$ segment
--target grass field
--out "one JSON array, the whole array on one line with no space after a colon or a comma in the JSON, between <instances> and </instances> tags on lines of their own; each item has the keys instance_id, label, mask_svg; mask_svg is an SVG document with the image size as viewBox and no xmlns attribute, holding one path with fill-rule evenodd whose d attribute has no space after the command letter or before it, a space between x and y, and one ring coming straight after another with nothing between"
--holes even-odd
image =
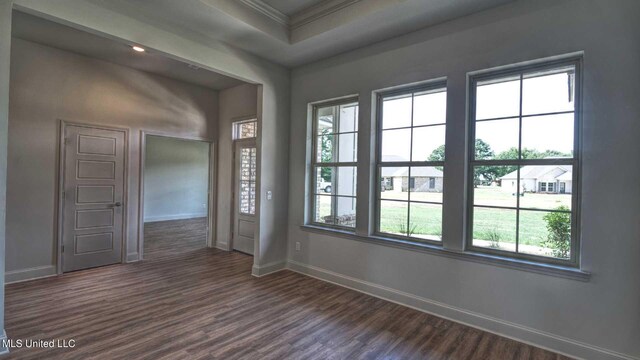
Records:
<instances>
[{"instance_id":1,"label":"grass field","mask_svg":"<svg viewBox=\"0 0 640 360\"><path fill-rule=\"evenodd\" d=\"M407 217L410 212L410 218L409 232L415 237L439 240L442 232L442 205L430 204L411 203L409 211L407 202L389 201L387 200L407 200L407 192L400 192L386 191L381 194L382 201L380 209L381 217L380 228L382 232L394 234L407 235ZM473 231L474 239L481 240L477 244L488 244L491 239L497 236L506 249L509 245L515 243L516 231L516 211L508 209L498 209L474 207ZM547 238L546 223L542 217L548 212L520 210L519 243L523 245L539 246L542 241ZM536 209L555 209L561 205L571 207L571 194L540 194L526 193L520 199L521 206ZM475 205L500 206L515 206L516 200L515 196L496 187L480 187L474 190ZM411 193L411 200L438 202L442 202L442 193ZM321 206L321 211L324 215L329 213L330 201L329 197L322 197Z\"/></svg>"}]
</instances>

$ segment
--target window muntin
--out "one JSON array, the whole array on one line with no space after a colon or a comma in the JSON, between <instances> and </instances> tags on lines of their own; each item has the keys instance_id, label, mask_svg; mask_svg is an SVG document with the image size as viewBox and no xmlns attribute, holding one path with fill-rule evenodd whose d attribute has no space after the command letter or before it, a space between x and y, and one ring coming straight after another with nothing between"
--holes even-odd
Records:
<instances>
[{"instance_id":1,"label":"window muntin","mask_svg":"<svg viewBox=\"0 0 640 360\"><path fill-rule=\"evenodd\" d=\"M358 104L357 99L350 99L330 104L321 104L314 107L313 112L313 134L312 179L313 198L311 202L311 217L310 222L318 225L355 230L356 214L357 158Z\"/></svg>"},{"instance_id":2,"label":"window muntin","mask_svg":"<svg viewBox=\"0 0 640 360\"><path fill-rule=\"evenodd\" d=\"M578 124L576 81L580 63L577 59L510 71L476 76L471 79L471 105L469 190L469 232L468 247L474 250L542 261L578 265L576 225L577 221Z\"/></svg>"},{"instance_id":3,"label":"window muntin","mask_svg":"<svg viewBox=\"0 0 640 360\"><path fill-rule=\"evenodd\" d=\"M418 88L407 89L397 92L379 95L378 131L376 233L385 236L390 236L422 242L441 242L442 227L444 150L446 123L446 84L440 83Z\"/></svg>"},{"instance_id":4,"label":"window muntin","mask_svg":"<svg viewBox=\"0 0 640 360\"><path fill-rule=\"evenodd\" d=\"M233 123L232 136L233 140L238 140L242 139L255 138L257 137L257 120L253 119L246 120L238 121Z\"/></svg>"}]
</instances>

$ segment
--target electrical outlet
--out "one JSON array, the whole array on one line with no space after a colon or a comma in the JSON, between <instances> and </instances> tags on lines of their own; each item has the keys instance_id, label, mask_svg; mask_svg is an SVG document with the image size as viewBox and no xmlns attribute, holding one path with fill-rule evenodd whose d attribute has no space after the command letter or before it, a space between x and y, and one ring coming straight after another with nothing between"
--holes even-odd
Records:
<instances>
[{"instance_id":1,"label":"electrical outlet","mask_svg":"<svg viewBox=\"0 0 640 360\"><path fill-rule=\"evenodd\" d=\"M300 242L296 242L295 245L295 249L296 251L300 251L301 249L301 244Z\"/></svg>"}]
</instances>

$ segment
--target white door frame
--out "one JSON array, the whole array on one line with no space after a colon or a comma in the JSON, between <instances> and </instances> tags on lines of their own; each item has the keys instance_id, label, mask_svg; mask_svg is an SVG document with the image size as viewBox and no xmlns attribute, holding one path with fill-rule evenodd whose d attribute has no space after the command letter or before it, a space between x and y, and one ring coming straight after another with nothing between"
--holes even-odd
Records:
<instances>
[{"instance_id":1,"label":"white door frame","mask_svg":"<svg viewBox=\"0 0 640 360\"><path fill-rule=\"evenodd\" d=\"M215 160L216 148L216 144L214 140L209 138L185 136L142 130L140 137L140 149L139 170L140 174L139 178L138 207L138 237L137 241L138 251L138 260L143 260L144 248L144 176L145 168L146 140L147 136L161 137L180 140L206 142L209 146L209 160L208 183L207 229L206 242L208 248L214 247L216 238L215 223L215 213L217 196L215 196L217 163Z\"/></svg>"},{"instance_id":2,"label":"white door frame","mask_svg":"<svg viewBox=\"0 0 640 360\"><path fill-rule=\"evenodd\" d=\"M57 182L58 192L56 200L57 204L56 209L56 218L57 254L56 271L59 276L63 273L63 255L62 251L63 247L64 215L64 194L65 159L66 153L65 140L66 126L72 126L113 131L119 131L124 133L124 172L123 197L125 206L123 206L123 221L121 241L122 241L121 252L121 263L126 262L127 246L126 236L128 228L127 214L129 206L128 201L128 186L129 176L128 172L129 156L129 128L125 127L109 126L98 124L74 122L60 119L59 124L58 149L58 171Z\"/></svg>"},{"instance_id":3,"label":"white door frame","mask_svg":"<svg viewBox=\"0 0 640 360\"><path fill-rule=\"evenodd\" d=\"M234 239L236 235L235 231L236 219L236 210L238 191L236 182L239 169L236 168L236 160L237 153L236 148L237 144L246 144L253 145L256 149L256 162L259 161L257 149L257 137L252 138L238 139L232 142L233 153L232 160L233 166L231 187L233 196L231 198L231 236L229 242L229 251L234 251ZM260 174L258 170L257 163L256 165L256 209L254 215L256 219L256 228L258 225L258 190ZM257 227L254 234L254 257L256 253L255 248L257 229Z\"/></svg>"}]
</instances>

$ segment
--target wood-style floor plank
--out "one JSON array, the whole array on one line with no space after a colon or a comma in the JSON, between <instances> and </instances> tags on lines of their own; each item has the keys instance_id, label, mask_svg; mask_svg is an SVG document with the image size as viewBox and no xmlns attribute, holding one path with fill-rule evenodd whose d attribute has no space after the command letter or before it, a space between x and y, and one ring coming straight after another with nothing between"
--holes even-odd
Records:
<instances>
[{"instance_id":1,"label":"wood-style floor plank","mask_svg":"<svg viewBox=\"0 0 640 360\"><path fill-rule=\"evenodd\" d=\"M10 339L74 339L77 345L72 349L37 349L13 348L6 359L343 359L567 359L556 354L430 315L335 285L289 271L283 271L260 278L251 277L252 258L247 255L204 247L204 220L155 223L146 229L145 261L73 272L62 276L8 285L6 289L6 329Z\"/></svg>"}]
</instances>

